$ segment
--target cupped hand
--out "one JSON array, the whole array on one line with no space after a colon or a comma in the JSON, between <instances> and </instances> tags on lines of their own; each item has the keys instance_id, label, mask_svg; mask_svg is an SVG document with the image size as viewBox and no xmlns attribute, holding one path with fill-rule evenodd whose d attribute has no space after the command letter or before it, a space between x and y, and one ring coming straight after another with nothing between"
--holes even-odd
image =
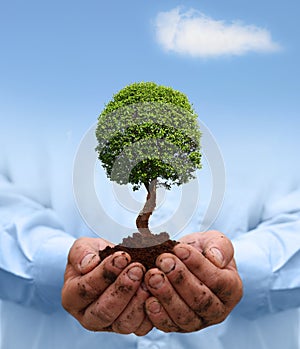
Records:
<instances>
[{"instance_id":1,"label":"cupped hand","mask_svg":"<svg viewBox=\"0 0 300 349\"><path fill-rule=\"evenodd\" d=\"M145 274L145 282L152 296L146 300L146 311L149 318L155 327L165 332L189 332L196 331L221 322L225 319L242 297L242 285L233 256L233 247L230 241L221 233L217 231L209 231L202 233L196 233L185 236L174 249L174 254L166 253L159 256L156 262L157 268L151 269Z\"/></svg>"},{"instance_id":2,"label":"cupped hand","mask_svg":"<svg viewBox=\"0 0 300 349\"><path fill-rule=\"evenodd\" d=\"M96 331L111 331L124 334L133 333L137 335L144 335L152 329L153 325L149 320L144 310L145 301L149 298L149 293L142 282L144 277L145 269L140 263L130 263L131 259L130 255L122 251L116 252L100 262L99 251L112 244L100 238L81 238L76 240L69 253L65 274L64 285L62 291L62 304L64 308L80 322L82 326L89 330Z\"/></svg>"}]
</instances>

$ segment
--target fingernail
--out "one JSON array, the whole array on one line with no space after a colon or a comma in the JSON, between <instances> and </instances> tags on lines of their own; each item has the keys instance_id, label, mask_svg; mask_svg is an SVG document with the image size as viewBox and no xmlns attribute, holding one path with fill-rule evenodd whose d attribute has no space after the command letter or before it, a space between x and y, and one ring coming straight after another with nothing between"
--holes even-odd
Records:
<instances>
[{"instance_id":1,"label":"fingernail","mask_svg":"<svg viewBox=\"0 0 300 349\"><path fill-rule=\"evenodd\" d=\"M221 251L217 248L214 247L210 249L210 251L212 254L214 258L221 268L223 266L224 260L223 253L222 255Z\"/></svg>"},{"instance_id":2,"label":"fingernail","mask_svg":"<svg viewBox=\"0 0 300 349\"><path fill-rule=\"evenodd\" d=\"M174 260L171 258L166 258L162 259L162 260L160 264L160 268L163 272L167 274L173 270L175 269L175 265L176 265Z\"/></svg>"},{"instance_id":3,"label":"fingernail","mask_svg":"<svg viewBox=\"0 0 300 349\"><path fill-rule=\"evenodd\" d=\"M186 259L190 256L190 252L187 248L182 246L179 246L175 248L174 251L177 257L181 259L181 260L185 260Z\"/></svg>"},{"instance_id":4,"label":"fingernail","mask_svg":"<svg viewBox=\"0 0 300 349\"><path fill-rule=\"evenodd\" d=\"M160 312L162 307L161 308L161 304L157 301L155 301L157 300L153 301L148 305L147 309L152 313L156 314Z\"/></svg>"},{"instance_id":5,"label":"fingernail","mask_svg":"<svg viewBox=\"0 0 300 349\"><path fill-rule=\"evenodd\" d=\"M162 274L153 274L149 279L149 281L148 282L151 287L157 289L161 288L164 283L164 275Z\"/></svg>"},{"instance_id":6,"label":"fingernail","mask_svg":"<svg viewBox=\"0 0 300 349\"><path fill-rule=\"evenodd\" d=\"M144 272L141 267L135 266L131 268L130 268L127 273L129 278L134 281L138 281L142 279L144 274Z\"/></svg>"},{"instance_id":7,"label":"fingernail","mask_svg":"<svg viewBox=\"0 0 300 349\"><path fill-rule=\"evenodd\" d=\"M81 260L80 267L83 269L87 267L90 262L91 264L91 261L97 256L93 253L90 253L88 254Z\"/></svg>"},{"instance_id":8,"label":"fingernail","mask_svg":"<svg viewBox=\"0 0 300 349\"><path fill-rule=\"evenodd\" d=\"M113 266L114 266L120 269L124 269L128 264L129 262L128 258L124 255L122 254L123 255L116 256L113 260L112 262Z\"/></svg>"}]
</instances>

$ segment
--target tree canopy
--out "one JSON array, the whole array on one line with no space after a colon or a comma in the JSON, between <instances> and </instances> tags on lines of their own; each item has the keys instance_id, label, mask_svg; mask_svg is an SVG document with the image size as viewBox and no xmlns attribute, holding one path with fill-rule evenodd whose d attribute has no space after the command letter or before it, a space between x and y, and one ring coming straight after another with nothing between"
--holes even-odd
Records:
<instances>
[{"instance_id":1,"label":"tree canopy","mask_svg":"<svg viewBox=\"0 0 300 349\"><path fill-rule=\"evenodd\" d=\"M201 134L197 120L197 115L194 111L186 95L169 87L158 85L153 82L141 82L129 85L119 91L107 104L98 119L96 134L98 143L97 150L99 159L106 171L108 178L120 184L132 183L134 191L144 184L148 190L151 182L155 181L156 185L162 185L169 189L173 184L180 185L187 182L194 177L195 170L201 167L200 138Z\"/></svg>"}]
</instances>

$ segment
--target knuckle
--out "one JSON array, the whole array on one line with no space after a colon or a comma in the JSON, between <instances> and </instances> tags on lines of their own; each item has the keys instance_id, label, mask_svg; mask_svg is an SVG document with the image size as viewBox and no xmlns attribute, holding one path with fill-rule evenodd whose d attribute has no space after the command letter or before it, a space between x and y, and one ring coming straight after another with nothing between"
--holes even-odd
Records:
<instances>
[{"instance_id":1,"label":"knuckle","mask_svg":"<svg viewBox=\"0 0 300 349\"><path fill-rule=\"evenodd\" d=\"M90 331L101 331L102 329L103 328L94 322L92 322L85 317L82 317L79 321L82 326L86 329Z\"/></svg>"},{"instance_id":2,"label":"knuckle","mask_svg":"<svg viewBox=\"0 0 300 349\"><path fill-rule=\"evenodd\" d=\"M150 332L153 328L153 325L149 325L146 329L146 327L142 329L139 329L134 332L135 335L140 337L144 336Z\"/></svg>"},{"instance_id":3,"label":"knuckle","mask_svg":"<svg viewBox=\"0 0 300 349\"><path fill-rule=\"evenodd\" d=\"M63 289L62 294L62 298L61 303L63 307L67 312L71 313L71 306L69 301L68 303L68 298L67 298L65 293Z\"/></svg>"},{"instance_id":4,"label":"knuckle","mask_svg":"<svg viewBox=\"0 0 300 349\"><path fill-rule=\"evenodd\" d=\"M238 274L234 272L232 272L231 274L230 272L230 276L228 279L228 283L227 292L228 296L232 296L235 298L242 294L242 283L240 278Z\"/></svg>"},{"instance_id":5,"label":"knuckle","mask_svg":"<svg viewBox=\"0 0 300 349\"><path fill-rule=\"evenodd\" d=\"M61 295L61 303L64 309L68 312L72 314L74 313L73 311L72 300L70 297L70 290L69 285L65 283L62 290Z\"/></svg>"},{"instance_id":6,"label":"knuckle","mask_svg":"<svg viewBox=\"0 0 300 349\"><path fill-rule=\"evenodd\" d=\"M206 285L211 289L213 293L217 295L218 294L224 290L226 284L224 280L225 280L226 277L223 272L219 269L215 269L208 277L207 275L207 279L205 282Z\"/></svg>"},{"instance_id":7,"label":"knuckle","mask_svg":"<svg viewBox=\"0 0 300 349\"><path fill-rule=\"evenodd\" d=\"M203 326L207 327L207 326L219 323L225 320L226 317L228 316L229 312L222 303L217 302L210 308L210 312L203 315L202 322L203 320Z\"/></svg>"},{"instance_id":8,"label":"knuckle","mask_svg":"<svg viewBox=\"0 0 300 349\"><path fill-rule=\"evenodd\" d=\"M195 296L194 301L194 307L193 307L195 312L201 314L205 313L210 309L213 304L213 298L211 294L207 291L203 290L201 295Z\"/></svg>"},{"instance_id":9,"label":"knuckle","mask_svg":"<svg viewBox=\"0 0 300 349\"><path fill-rule=\"evenodd\" d=\"M111 311L111 309L109 309L101 303L100 302L96 302L95 307L92 309L91 309L88 311L92 318L97 318L97 321L101 327L106 327L112 324L113 320L114 320L113 315L113 314Z\"/></svg>"},{"instance_id":10,"label":"knuckle","mask_svg":"<svg viewBox=\"0 0 300 349\"><path fill-rule=\"evenodd\" d=\"M239 275L237 273L236 282L235 289L237 298L237 302L239 302L243 296L243 284L241 279Z\"/></svg>"},{"instance_id":11,"label":"knuckle","mask_svg":"<svg viewBox=\"0 0 300 349\"><path fill-rule=\"evenodd\" d=\"M202 310L203 312L207 312L211 307L213 304L213 297L210 295L206 295L204 298L204 299L201 305L202 306Z\"/></svg>"},{"instance_id":12,"label":"knuckle","mask_svg":"<svg viewBox=\"0 0 300 349\"><path fill-rule=\"evenodd\" d=\"M113 331L122 334L128 334L132 333L136 330L136 326L131 326L131 324L130 323L126 323L126 321L118 320L116 320L112 325L112 327Z\"/></svg>"},{"instance_id":13,"label":"knuckle","mask_svg":"<svg viewBox=\"0 0 300 349\"><path fill-rule=\"evenodd\" d=\"M223 313L219 314L219 316L215 318L214 324L217 324L223 322L228 316L230 312L228 311L224 311Z\"/></svg>"},{"instance_id":14,"label":"knuckle","mask_svg":"<svg viewBox=\"0 0 300 349\"><path fill-rule=\"evenodd\" d=\"M120 324L120 322L119 321L115 321L112 325L112 328L115 333L124 334L130 334L130 332L126 332L126 330L124 330Z\"/></svg>"},{"instance_id":15,"label":"knuckle","mask_svg":"<svg viewBox=\"0 0 300 349\"><path fill-rule=\"evenodd\" d=\"M243 293L243 285L241 280L237 272L234 272L230 271L224 276L215 282L215 283L211 289L216 296L220 298L225 305L228 305L233 304L233 305L237 304L242 297Z\"/></svg>"},{"instance_id":16,"label":"knuckle","mask_svg":"<svg viewBox=\"0 0 300 349\"><path fill-rule=\"evenodd\" d=\"M169 319L167 318L163 319L162 319L154 326L156 327L160 330L166 333L173 332L179 332L180 330L178 326Z\"/></svg>"},{"instance_id":17,"label":"knuckle","mask_svg":"<svg viewBox=\"0 0 300 349\"><path fill-rule=\"evenodd\" d=\"M191 332L195 331L200 330L203 326L201 318L197 316L194 312L190 312L188 315L182 316L177 316L177 317L173 319L174 323L172 327L172 331L181 332Z\"/></svg>"},{"instance_id":18,"label":"knuckle","mask_svg":"<svg viewBox=\"0 0 300 349\"><path fill-rule=\"evenodd\" d=\"M77 284L77 293L81 299L88 301L90 301L94 300L95 297L98 296L97 291L87 283L78 281Z\"/></svg>"},{"instance_id":19,"label":"knuckle","mask_svg":"<svg viewBox=\"0 0 300 349\"><path fill-rule=\"evenodd\" d=\"M229 314L229 312L225 312L225 311L221 313L216 314L218 315L217 316L213 316L203 319L203 321L202 328L203 328L214 325L218 324L222 322L226 319Z\"/></svg>"}]
</instances>

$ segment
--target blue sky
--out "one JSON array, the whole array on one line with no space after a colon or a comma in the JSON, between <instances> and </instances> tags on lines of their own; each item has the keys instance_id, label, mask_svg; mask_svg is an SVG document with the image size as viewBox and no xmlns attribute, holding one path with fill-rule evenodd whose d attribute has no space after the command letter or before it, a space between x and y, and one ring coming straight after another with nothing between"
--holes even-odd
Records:
<instances>
[{"instance_id":1,"label":"blue sky","mask_svg":"<svg viewBox=\"0 0 300 349\"><path fill-rule=\"evenodd\" d=\"M255 1L235 0L220 1L202 0L178 1L174 0L152 1L133 0L123 1L112 0L108 1L27 1L13 0L0 2L0 120L18 119L21 123L28 119L41 120L48 117L60 119L86 118L87 125L94 121L112 95L127 84L137 81L153 81L176 88L187 94L202 119L217 133L216 118L225 118L231 123L258 120L266 124L289 120L298 126L300 79L299 11L300 3L295 0L275 1L265 0ZM207 44L215 41L213 52L207 53ZM162 39L158 27L170 36ZM235 42L235 47L226 47L225 41ZM160 18L168 18L171 28ZM176 25L176 38L170 31ZM173 13L177 14L177 25L174 21ZM192 38L188 46L185 38Z\"/></svg>"}]
</instances>

